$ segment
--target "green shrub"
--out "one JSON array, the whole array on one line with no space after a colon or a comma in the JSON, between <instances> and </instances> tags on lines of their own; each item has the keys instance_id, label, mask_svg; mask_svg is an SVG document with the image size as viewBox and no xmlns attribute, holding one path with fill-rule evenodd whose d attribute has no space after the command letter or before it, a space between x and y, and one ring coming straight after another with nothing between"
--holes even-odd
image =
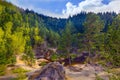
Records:
<instances>
[{"instance_id":1,"label":"green shrub","mask_svg":"<svg viewBox=\"0 0 120 80\"><path fill-rule=\"evenodd\" d=\"M11 72L16 73L25 73L29 71L22 68L17 68L15 69Z\"/></svg>"},{"instance_id":2,"label":"green shrub","mask_svg":"<svg viewBox=\"0 0 120 80\"><path fill-rule=\"evenodd\" d=\"M51 55L51 60L54 61L55 61L59 59L59 55L55 53Z\"/></svg>"},{"instance_id":3,"label":"green shrub","mask_svg":"<svg viewBox=\"0 0 120 80\"><path fill-rule=\"evenodd\" d=\"M12 80L27 80L26 72L27 72L29 71L22 68L17 68L11 71L14 73L17 73L17 78L11 79Z\"/></svg>"},{"instance_id":4,"label":"green shrub","mask_svg":"<svg viewBox=\"0 0 120 80\"><path fill-rule=\"evenodd\" d=\"M113 75L115 76L112 76L108 79L111 80L120 80L120 76Z\"/></svg>"},{"instance_id":5,"label":"green shrub","mask_svg":"<svg viewBox=\"0 0 120 80\"><path fill-rule=\"evenodd\" d=\"M19 73L17 77L17 78L10 79L13 80L27 80L27 75L26 77L25 73Z\"/></svg>"},{"instance_id":6,"label":"green shrub","mask_svg":"<svg viewBox=\"0 0 120 80\"><path fill-rule=\"evenodd\" d=\"M72 53L71 55L70 53L70 56L72 60L77 57L77 55Z\"/></svg>"},{"instance_id":7,"label":"green shrub","mask_svg":"<svg viewBox=\"0 0 120 80\"><path fill-rule=\"evenodd\" d=\"M6 66L4 65L0 65L0 76L6 75L5 74Z\"/></svg>"},{"instance_id":8,"label":"green shrub","mask_svg":"<svg viewBox=\"0 0 120 80\"><path fill-rule=\"evenodd\" d=\"M103 79L96 75L96 79L94 80L103 80Z\"/></svg>"},{"instance_id":9,"label":"green shrub","mask_svg":"<svg viewBox=\"0 0 120 80\"><path fill-rule=\"evenodd\" d=\"M43 66L47 64L46 62L42 62L39 64L39 66Z\"/></svg>"}]
</instances>

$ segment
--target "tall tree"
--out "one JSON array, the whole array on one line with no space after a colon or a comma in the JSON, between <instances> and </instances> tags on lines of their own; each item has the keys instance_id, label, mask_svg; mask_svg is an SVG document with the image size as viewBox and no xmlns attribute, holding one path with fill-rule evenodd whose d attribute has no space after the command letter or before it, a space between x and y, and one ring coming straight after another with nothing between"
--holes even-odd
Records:
<instances>
[{"instance_id":1,"label":"tall tree","mask_svg":"<svg viewBox=\"0 0 120 80\"><path fill-rule=\"evenodd\" d=\"M85 49L87 49L85 50L89 52L89 55L94 52L97 48L98 47L94 44L97 42L97 38L100 34L101 36L101 31L103 30L104 26L103 22L98 15L97 17L97 14L91 13L90 13L86 15L88 16L87 17L84 24L85 27L84 28L85 32L84 30L84 36L83 39L84 37L83 41L84 43L83 44Z\"/></svg>"},{"instance_id":2,"label":"tall tree","mask_svg":"<svg viewBox=\"0 0 120 80\"><path fill-rule=\"evenodd\" d=\"M114 66L120 66L120 55L119 57L120 53L120 45L119 47L120 43L120 34L119 36L120 32L120 15L118 15L114 20L111 26L109 26L109 28L105 36L105 52L107 53L103 54L107 56L106 57L107 62L109 62Z\"/></svg>"},{"instance_id":3,"label":"tall tree","mask_svg":"<svg viewBox=\"0 0 120 80\"><path fill-rule=\"evenodd\" d=\"M71 30L73 26L71 22L69 21L66 25L65 29L62 33L62 35L60 39L59 47L59 51L60 49L65 57L69 58L69 64L71 64L70 50L72 46L72 31Z\"/></svg>"}]
</instances>

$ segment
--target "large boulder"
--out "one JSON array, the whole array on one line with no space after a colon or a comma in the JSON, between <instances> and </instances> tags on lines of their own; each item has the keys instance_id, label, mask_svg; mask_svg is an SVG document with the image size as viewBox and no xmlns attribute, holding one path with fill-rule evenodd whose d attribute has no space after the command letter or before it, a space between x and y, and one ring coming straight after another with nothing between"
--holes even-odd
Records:
<instances>
[{"instance_id":1,"label":"large boulder","mask_svg":"<svg viewBox=\"0 0 120 80\"><path fill-rule=\"evenodd\" d=\"M58 62L52 62L50 63L49 63L43 67L41 69L37 75L37 77L36 75L34 79L33 79L31 75L28 80L61 80L65 80L65 71L62 65Z\"/></svg>"}]
</instances>

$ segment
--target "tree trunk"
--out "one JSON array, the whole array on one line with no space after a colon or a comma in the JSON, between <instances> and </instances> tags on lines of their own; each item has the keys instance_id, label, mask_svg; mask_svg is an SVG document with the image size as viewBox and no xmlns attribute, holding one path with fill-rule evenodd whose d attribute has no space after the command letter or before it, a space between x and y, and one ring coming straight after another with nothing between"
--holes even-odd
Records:
<instances>
[{"instance_id":1,"label":"tree trunk","mask_svg":"<svg viewBox=\"0 0 120 80\"><path fill-rule=\"evenodd\" d=\"M71 58L69 54L69 64L71 67Z\"/></svg>"},{"instance_id":2,"label":"tree trunk","mask_svg":"<svg viewBox=\"0 0 120 80\"><path fill-rule=\"evenodd\" d=\"M71 65L71 60L70 53L70 49L68 47L67 51L69 62L70 67Z\"/></svg>"}]
</instances>

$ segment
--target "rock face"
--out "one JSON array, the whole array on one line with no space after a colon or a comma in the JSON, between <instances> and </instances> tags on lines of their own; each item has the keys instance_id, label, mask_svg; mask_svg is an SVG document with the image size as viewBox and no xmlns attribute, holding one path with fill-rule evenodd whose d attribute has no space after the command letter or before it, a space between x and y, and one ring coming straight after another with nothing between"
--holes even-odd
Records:
<instances>
[{"instance_id":1,"label":"rock face","mask_svg":"<svg viewBox=\"0 0 120 80\"><path fill-rule=\"evenodd\" d=\"M34 79L31 77L30 76L28 80L65 80L65 71L63 67L60 63L56 62L52 62L50 63L49 63L42 68L41 69L39 72L39 73Z\"/></svg>"},{"instance_id":2,"label":"rock face","mask_svg":"<svg viewBox=\"0 0 120 80\"><path fill-rule=\"evenodd\" d=\"M56 48L47 48L46 44L47 45L48 44L44 43L40 45L38 45L34 48L35 56L36 59L44 59L42 58L49 60L50 60L51 55L56 52Z\"/></svg>"},{"instance_id":3,"label":"rock face","mask_svg":"<svg viewBox=\"0 0 120 80\"><path fill-rule=\"evenodd\" d=\"M35 56L37 59L44 58L44 54L47 53L48 50L47 49L46 42L40 45L38 45L34 48Z\"/></svg>"},{"instance_id":4,"label":"rock face","mask_svg":"<svg viewBox=\"0 0 120 80\"><path fill-rule=\"evenodd\" d=\"M90 54L86 52L82 52L84 53L80 53L82 54L78 56L73 59L72 60L72 64L75 64L84 63L89 55ZM61 64L63 61L65 66L69 65L69 58L67 58L58 62L60 62Z\"/></svg>"},{"instance_id":5,"label":"rock face","mask_svg":"<svg viewBox=\"0 0 120 80\"><path fill-rule=\"evenodd\" d=\"M65 67L67 80L109 80L109 78L111 75L111 73L105 72L103 67L101 65L95 64L75 64L77 65L73 65L72 68L68 66L69 67ZM102 78L100 79L96 79L96 77Z\"/></svg>"}]
</instances>

